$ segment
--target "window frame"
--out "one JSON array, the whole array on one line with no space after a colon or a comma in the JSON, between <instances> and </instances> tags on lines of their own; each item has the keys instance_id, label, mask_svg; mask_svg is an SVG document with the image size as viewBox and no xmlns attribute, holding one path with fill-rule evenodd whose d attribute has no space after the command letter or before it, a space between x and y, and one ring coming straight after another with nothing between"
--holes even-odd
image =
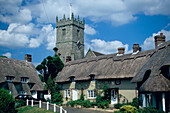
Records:
<instances>
[{"instance_id":1,"label":"window frame","mask_svg":"<svg viewBox=\"0 0 170 113\"><path fill-rule=\"evenodd\" d=\"M65 89L65 92L64 97L67 98L65 97L70 98L71 97L70 93L70 89Z\"/></svg>"},{"instance_id":2,"label":"window frame","mask_svg":"<svg viewBox=\"0 0 170 113\"><path fill-rule=\"evenodd\" d=\"M28 78L26 77L21 77L21 83L28 83Z\"/></svg>"},{"instance_id":3,"label":"window frame","mask_svg":"<svg viewBox=\"0 0 170 113\"><path fill-rule=\"evenodd\" d=\"M90 99L92 99L96 98L96 90L88 90L87 93L87 97Z\"/></svg>"},{"instance_id":4,"label":"window frame","mask_svg":"<svg viewBox=\"0 0 170 113\"><path fill-rule=\"evenodd\" d=\"M9 82L13 82L14 78L13 76L6 76L6 81Z\"/></svg>"}]
</instances>

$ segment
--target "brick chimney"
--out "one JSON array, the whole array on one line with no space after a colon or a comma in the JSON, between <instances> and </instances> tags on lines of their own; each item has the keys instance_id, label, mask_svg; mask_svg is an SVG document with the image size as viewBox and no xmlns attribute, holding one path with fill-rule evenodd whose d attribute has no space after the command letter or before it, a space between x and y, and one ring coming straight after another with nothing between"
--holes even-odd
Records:
<instances>
[{"instance_id":1,"label":"brick chimney","mask_svg":"<svg viewBox=\"0 0 170 113\"><path fill-rule=\"evenodd\" d=\"M133 44L133 53L138 52L136 51L141 51L141 48L138 43L134 43L136 44Z\"/></svg>"},{"instance_id":2,"label":"brick chimney","mask_svg":"<svg viewBox=\"0 0 170 113\"><path fill-rule=\"evenodd\" d=\"M124 54L125 48L121 47L119 48L118 49L118 54Z\"/></svg>"},{"instance_id":3,"label":"brick chimney","mask_svg":"<svg viewBox=\"0 0 170 113\"><path fill-rule=\"evenodd\" d=\"M157 48L160 44L164 43L166 38L164 34L163 36L163 33L159 33L161 34L154 37L155 41L155 48Z\"/></svg>"},{"instance_id":4,"label":"brick chimney","mask_svg":"<svg viewBox=\"0 0 170 113\"><path fill-rule=\"evenodd\" d=\"M25 55L25 61L28 62L32 62L32 55L26 54Z\"/></svg>"},{"instance_id":5,"label":"brick chimney","mask_svg":"<svg viewBox=\"0 0 170 113\"><path fill-rule=\"evenodd\" d=\"M72 60L71 57L72 56L67 56L66 58L66 62L68 62Z\"/></svg>"}]
</instances>

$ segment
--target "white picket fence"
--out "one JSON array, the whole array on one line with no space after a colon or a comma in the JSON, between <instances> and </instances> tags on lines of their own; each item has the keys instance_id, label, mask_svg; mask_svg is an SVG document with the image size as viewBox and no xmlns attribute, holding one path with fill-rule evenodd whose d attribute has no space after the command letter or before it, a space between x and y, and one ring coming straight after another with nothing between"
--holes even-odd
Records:
<instances>
[{"instance_id":1,"label":"white picket fence","mask_svg":"<svg viewBox=\"0 0 170 113\"><path fill-rule=\"evenodd\" d=\"M43 102L40 100L41 101L28 100L27 98L26 104L28 107L30 102L31 102L31 106L34 107L44 108L48 110L53 110L51 111L57 112L57 108L59 112L60 113L67 113L67 111L63 109L63 107L62 106L58 106L58 105L47 102ZM34 104L35 102L39 104Z\"/></svg>"}]
</instances>

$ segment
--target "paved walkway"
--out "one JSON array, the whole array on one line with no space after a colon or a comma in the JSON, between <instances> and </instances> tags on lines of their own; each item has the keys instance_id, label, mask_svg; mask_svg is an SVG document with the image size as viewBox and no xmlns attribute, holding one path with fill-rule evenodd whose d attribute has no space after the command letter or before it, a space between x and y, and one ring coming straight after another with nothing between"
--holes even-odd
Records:
<instances>
[{"instance_id":1,"label":"paved walkway","mask_svg":"<svg viewBox=\"0 0 170 113\"><path fill-rule=\"evenodd\" d=\"M63 107L66 111L67 109L67 113L113 113L113 111L108 112L110 111L104 111L91 109L85 108L77 108L67 107Z\"/></svg>"}]
</instances>

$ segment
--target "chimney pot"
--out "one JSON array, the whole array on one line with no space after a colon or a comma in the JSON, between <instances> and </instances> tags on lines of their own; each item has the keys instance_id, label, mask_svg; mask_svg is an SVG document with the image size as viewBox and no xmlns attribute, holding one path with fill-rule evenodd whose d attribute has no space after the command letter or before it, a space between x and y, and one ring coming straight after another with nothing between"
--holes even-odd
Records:
<instances>
[{"instance_id":1,"label":"chimney pot","mask_svg":"<svg viewBox=\"0 0 170 113\"><path fill-rule=\"evenodd\" d=\"M141 48L138 43L134 43L136 44L133 44L133 53L139 51L141 51Z\"/></svg>"},{"instance_id":2,"label":"chimney pot","mask_svg":"<svg viewBox=\"0 0 170 113\"><path fill-rule=\"evenodd\" d=\"M155 41L155 48L157 48L160 44L164 43L166 38L164 34L163 36L163 33L160 33L160 35L157 35L154 37Z\"/></svg>"},{"instance_id":3,"label":"chimney pot","mask_svg":"<svg viewBox=\"0 0 170 113\"><path fill-rule=\"evenodd\" d=\"M125 48L121 47L119 48L118 49L118 54L124 54Z\"/></svg>"},{"instance_id":4,"label":"chimney pot","mask_svg":"<svg viewBox=\"0 0 170 113\"><path fill-rule=\"evenodd\" d=\"M72 61L71 60L71 56L67 56L66 58L66 62Z\"/></svg>"},{"instance_id":5,"label":"chimney pot","mask_svg":"<svg viewBox=\"0 0 170 113\"><path fill-rule=\"evenodd\" d=\"M26 54L25 55L25 61L28 62L32 62L32 55Z\"/></svg>"}]
</instances>

